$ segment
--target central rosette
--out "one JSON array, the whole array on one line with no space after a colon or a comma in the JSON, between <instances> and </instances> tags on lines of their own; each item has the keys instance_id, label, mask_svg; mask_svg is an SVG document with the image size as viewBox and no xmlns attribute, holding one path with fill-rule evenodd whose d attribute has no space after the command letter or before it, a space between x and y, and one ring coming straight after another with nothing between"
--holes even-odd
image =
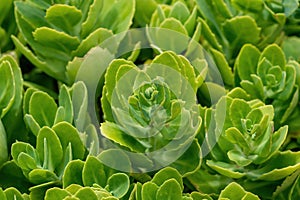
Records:
<instances>
[{"instance_id":1,"label":"central rosette","mask_svg":"<svg viewBox=\"0 0 300 200\"><path fill-rule=\"evenodd\" d=\"M154 163L169 163L176 160L186 151L193 142L198 131L201 125L201 119L199 113L199 105L197 104L196 93L198 86L198 78L195 73L194 69L186 58L177 55L172 52L165 52L154 58L151 64L144 66L143 70L135 66L132 62L121 59L113 61L108 68L105 79L105 84L101 101L105 120L101 127L102 134L110 143L109 149L114 148L127 152L142 154Z\"/></svg>"}]
</instances>

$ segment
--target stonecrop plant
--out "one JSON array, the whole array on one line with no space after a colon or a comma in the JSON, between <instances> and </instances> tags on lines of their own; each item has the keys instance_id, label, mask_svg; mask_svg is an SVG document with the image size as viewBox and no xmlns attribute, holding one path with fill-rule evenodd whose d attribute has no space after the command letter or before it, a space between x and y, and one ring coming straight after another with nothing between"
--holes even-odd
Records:
<instances>
[{"instance_id":1,"label":"stonecrop plant","mask_svg":"<svg viewBox=\"0 0 300 200\"><path fill-rule=\"evenodd\" d=\"M300 200L300 5L300 0L1 0L0 6L0 200L196 200Z\"/></svg>"}]
</instances>

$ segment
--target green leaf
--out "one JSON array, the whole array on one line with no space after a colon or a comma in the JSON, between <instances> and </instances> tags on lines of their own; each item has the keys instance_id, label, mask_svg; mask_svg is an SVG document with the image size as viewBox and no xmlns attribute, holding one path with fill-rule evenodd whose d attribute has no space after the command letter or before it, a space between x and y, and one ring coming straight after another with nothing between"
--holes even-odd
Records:
<instances>
[{"instance_id":1,"label":"green leaf","mask_svg":"<svg viewBox=\"0 0 300 200\"><path fill-rule=\"evenodd\" d=\"M207 194L211 194L216 193L214 194L219 194L221 190L227 186L233 180L225 176L219 174L211 173L207 170L203 168L200 169L193 174L187 177L187 179L192 186L193 188L194 186L195 190L200 191L203 193ZM192 192L191 196L195 196L192 194L195 192Z\"/></svg>"},{"instance_id":2,"label":"green leaf","mask_svg":"<svg viewBox=\"0 0 300 200\"><path fill-rule=\"evenodd\" d=\"M0 176L2 177L6 177L5 179L1 179L0 182L0 183L2 186L3 187L13 187L17 188L20 192L24 193L28 191L26 190L32 185L24 175L22 170L21 168L17 166L16 162L13 160L9 161L8 161L1 166L0 172ZM0 197L1 195L1 188L0 190Z\"/></svg>"},{"instance_id":3,"label":"green leaf","mask_svg":"<svg viewBox=\"0 0 300 200\"><path fill-rule=\"evenodd\" d=\"M87 124L91 123L89 122L88 113L88 102L89 104L88 97L88 92L85 84L81 81L79 81L74 84L72 88L72 100L74 112L74 121L75 125L78 130L79 131L84 132L85 129L87 125Z\"/></svg>"},{"instance_id":4,"label":"green leaf","mask_svg":"<svg viewBox=\"0 0 300 200\"><path fill-rule=\"evenodd\" d=\"M59 103L59 106L62 107L63 111L64 111L63 120L67 122L72 123L73 121L73 115L74 117L73 108L71 97L67 87L64 85L63 85L60 90L58 99ZM55 124L56 124L60 121L56 120L55 119Z\"/></svg>"},{"instance_id":5,"label":"green leaf","mask_svg":"<svg viewBox=\"0 0 300 200\"><path fill-rule=\"evenodd\" d=\"M203 194L199 192L192 192L191 195L192 199L195 200L204 200L202 199L210 200L214 200L207 194Z\"/></svg>"},{"instance_id":6,"label":"green leaf","mask_svg":"<svg viewBox=\"0 0 300 200\"><path fill-rule=\"evenodd\" d=\"M9 12L11 8L13 5L13 0L7 0L4 2L6 3L0 6L0 10L2 14L0 18L0 24L2 24L5 18Z\"/></svg>"},{"instance_id":7,"label":"green leaf","mask_svg":"<svg viewBox=\"0 0 300 200\"><path fill-rule=\"evenodd\" d=\"M177 169L182 176L185 177L193 173L200 168L202 161L201 149L199 144L197 140L195 139L192 143L190 147L174 162L169 166Z\"/></svg>"},{"instance_id":8,"label":"green leaf","mask_svg":"<svg viewBox=\"0 0 300 200\"><path fill-rule=\"evenodd\" d=\"M284 127L280 127L277 131L273 133L272 140L272 149L271 151L275 153L276 152L277 152L282 145L284 141L285 141L288 134L288 126L282 126Z\"/></svg>"},{"instance_id":9,"label":"green leaf","mask_svg":"<svg viewBox=\"0 0 300 200\"><path fill-rule=\"evenodd\" d=\"M151 17L157 7L157 2L154 0L138 0L140 1L136 1L136 5L134 19L137 23L143 27L147 24L149 24Z\"/></svg>"},{"instance_id":10,"label":"green leaf","mask_svg":"<svg viewBox=\"0 0 300 200\"><path fill-rule=\"evenodd\" d=\"M2 188L0 188L0 198L4 200L7 200L5 193L4 193Z\"/></svg>"},{"instance_id":11,"label":"green leaf","mask_svg":"<svg viewBox=\"0 0 300 200\"><path fill-rule=\"evenodd\" d=\"M266 96L264 92L265 91L264 88L261 78L255 74L251 74L252 81L244 80L243 80L240 82L241 86L247 93L251 95L252 98L257 98L263 100L267 99L266 98Z\"/></svg>"},{"instance_id":12,"label":"green leaf","mask_svg":"<svg viewBox=\"0 0 300 200\"><path fill-rule=\"evenodd\" d=\"M282 115L281 118L280 123L283 124L287 121L290 116L294 112L297 105L297 103L299 99L299 95L298 90L296 90L292 97L290 101L290 104L288 108L286 109L285 110L283 117ZM273 105L277 105L275 103L275 101ZM277 102L280 103L280 101Z\"/></svg>"},{"instance_id":13,"label":"green leaf","mask_svg":"<svg viewBox=\"0 0 300 200\"><path fill-rule=\"evenodd\" d=\"M81 11L76 8L75 6L71 6L62 4L57 4L52 6L47 9L45 19L51 24L65 32L71 35L78 35L77 31L75 26L81 21L82 15Z\"/></svg>"},{"instance_id":14,"label":"green leaf","mask_svg":"<svg viewBox=\"0 0 300 200\"><path fill-rule=\"evenodd\" d=\"M26 152L22 152L18 155L17 162L18 166L23 169L24 172L26 173L33 169L37 168L40 164L41 163L38 163L37 159L36 159L31 155Z\"/></svg>"},{"instance_id":15,"label":"green leaf","mask_svg":"<svg viewBox=\"0 0 300 200\"><path fill-rule=\"evenodd\" d=\"M294 189L296 193L298 189L297 185L299 184L299 170L298 170L292 174L285 179L284 180L281 185L276 188L275 192L274 192L272 197L275 198L285 200L288 195L290 200L291 200L291 193L295 192L294 191Z\"/></svg>"},{"instance_id":16,"label":"green leaf","mask_svg":"<svg viewBox=\"0 0 300 200\"><path fill-rule=\"evenodd\" d=\"M246 140L242 133L235 127L231 127L225 131L226 139L228 139L231 143L236 144L243 149L247 151L250 148L249 145Z\"/></svg>"},{"instance_id":17,"label":"green leaf","mask_svg":"<svg viewBox=\"0 0 300 200\"><path fill-rule=\"evenodd\" d=\"M300 44L300 38L291 36L292 37L288 37L283 41L282 45L282 49L284 52L285 56L287 59L291 59L291 58L299 62L300 60L300 55L297 49L299 49L298 48Z\"/></svg>"},{"instance_id":18,"label":"green leaf","mask_svg":"<svg viewBox=\"0 0 300 200\"><path fill-rule=\"evenodd\" d=\"M97 0L95 0L92 5L91 5L89 10L88 15L85 22L82 23L81 37L83 38L87 37L89 33L93 32L100 24L99 13L101 13L103 8L103 1Z\"/></svg>"},{"instance_id":19,"label":"green leaf","mask_svg":"<svg viewBox=\"0 0 300 200\"><path fill-rule=\"evenodd\" d=\"M261 0L233 0L232 3L235 6L240 10L253 12L256 13L254 12L259 12L263 9L264 5L264 2Z\"/></svg>"},{"instance_id":20,"label":"green leaf","mask_svg":"<svg viewBox=\"0 0 300 200\"><path fill-rule=\"evenodd\" d=\"M231 161L235 162L238 166L242 166L241 167L250 165L252 162L252 160L247 158L247 156L245 156L243 152L236 150L231 150L227 152L228 157Z\"/></svg>"},{"instance_id":21,"label":"green leaf","mask_svg":"<svg viewBox=\"0 0 300 200\"><path fill-rule=\"evenodd\" d=\"M34 169L28 174L29 176L29 178L28 178L31 183L38 185L44 183L55 181L59 180L55 173L44 169Z\"/></svg>"},{"instance_id":22,"label":"green leaf","mask_svg":"<svg viewBox=\"0 0 300 200\"><path fill-rule=\"evenodd\" d=\"M63 189L57 188L52 188L48 190L47 191L45 195L45 200L61 199L63 199L71 195L69 192Z\"/></svg>"},{"instance_id":23,"label":"green leaf","mask_svg":"<svg viewBox=\"0 0 300 200\"><path fill-rule=\"evenodd\" d=\"M190 14L190 13L186 5L183 3L179 1L178 1L173 4L172 9L171 9L168 17L172 17L179 20L179 21L184 22L187 20Z\"/></svg>"},{"instance_id":24,"label":"green leaf","mask_svg":"<svg viewBox=\"0 0 300 200\"><path fill-rule=\"evenodd\" d=\"M142 186L141 195L143 200L153 200L154 197L156 197L157 192L159 188L157 185L151 182L147 182Z\"/></svg>"},{"instance_id":25,"label":"green leaf","mask_svg":"<svg viewBox=\"0 0 300 200\"><path fill-rule=\"evenodd\" d=\"M125 172L129 172L132 170L131 161L129 158L129 157L123 150L117 149L109 149L102 151L97 157L101 162L102 163L115 169L120 169L120 170ZM122 165L119 164L122 163Z\"/></svg>"},{"instance_id":26,"label":"green leaf","mask_svg":"<svg viewBox=\"0 0 300 200\"><path fill-rule=\"evenodd\" d=\"M32 133L36 136L37 136L41 128L39 124L37 122L33 117L32 115L26 114L25 113L24 120L26 124L29 128Z\"/></svg>"},{"instance_id":27,"label":"green leaf","mask_svg":"<svg viewBox=\"0 0 300 200\"><path fill-rule=\"evenodd\" d=\"M76 197L79 199L94 200L98 200L96 193L90 188L82 188L75 194L75 198Z\"/></svg>"},{"instance_id":28,"label":"green leaf","mask_svg":"<svg viewBox=\"0 0 300 200\"><path fill-rule=\"evenodd\" d=\"M69 192L73 195L79 190L83 187L83 186L76 184L72 184L70 185L64 189Z\"/></svg>"},{"instance_id":29,"label":"green leaf","mask_svg":"<svg viewBox=\"0 0 300 200\"><path fill-rule=\"evenodd\" d=\"M187 31L189 36L193 36L193 38L195 41L199 41L197 40L199 39L195 38L198 33L197 30L197 28L201 24L197 23L197 9L195 6L194 9L193 8L192 13L189 13L189 15L188 19L184 22L184 26ZM194 28L196 27L196 29ZM196 26L197 25L197 27Z\"/></svg>"},{"instance_id":30,"label":"green leaf","mask_svg":"<svg viewBox=\"0 0 300 200\"><path fill-rule=\"evenodd\" d=\"M123 0L115 1L105 0L104 3L103 8L104 12L102 12L103 14L99 17L103 18L101 20L101 27L103 27L111 30L115 33L120 33L129 29L130 25L131 25L135 10L135 1L133 0Z\"/></svg>"},{"instance_id":31,"label":"green leaf","mask_svg":"<svg viewBox=\"0 0 300 200\"><path fill-rule=\"evenodd\" d=\"M254 46L250 44L247 44L243 46L235 62L235 69L236 69L241 80L251 80L251 74L256 74L256 67L257 67L260 55L260 51Z\"/></svg>"},{"instance_id":32,"label":"green leaf","mask_svg":"<svg viewBox=\"0 0 300 200\"><path fill-rule=\"evenodd\" d=\"M230 48L232 49L233 55L237 55L239 50L243 45L247 43L255 44L260 41L260 36L261 28L258 27L254 19L249 16L236 16L236 17L226 20L223 26L224 34L228 40L230 44Z\"/></svg>"},{"instance_id":33,"label":"green leaf","mask_svg":"<svg viewBox=\"0 0 300 200\"><path fill-rule=\"evenodd\" d=\"M0 117L2 118L8 111L12 105L14 101L15 93L15 87L16 87L14 79L14 75L12 70L11 63L5 60L1 59L0 62Z\"/></svg>"},{"instance_id":34,"label":"green leaf","mask_svg":"<svg viewBox=\"0 0 300 200\"><path fill-rule=\"evenodd\" d=\"M83 184L86 186L93 186L93 184L98 184L102 187L104 188L106 186L107 178L105 173L103 164L95 157L91 156L88 156L88 157L83 168L83 175L82 180L83 178Z\"/></svg>"},{"instance_id":35,"label":"green leaf","mask_svg":"<svg viewBox=\"0 0 300 200\"><path fill-rule=\"evenodd\" d=\"M156 199L173 200L181 200L182 198L182 189L180 185L176 179L173 178L166 181L161 185L157 191L156 198Z\"/></svg>"},{"instance_id":36,"label":"green leaf","mask_svg":"<svg viewBox=\"0 0 300 200\"><path fill-rule=\"evenodd\" d=\"M279 94L277 98L281 100L286 100L291 97L292 93L293 93L296 79L296 72L294 67L287 65L286 68L286 83L283 91Z\"/></svg>"},{"instance_id":37,"label":"green leaf","mask_svg":"<svg viewBox=\"0 0 300 200\"><path fill-rule=\"evenodd\" d=\"M29 104L29 112L41 127L45 126L52 127L55 117L57 109L57 106L53 98L50 97L47 93L39 91L33 93L30 99ZM43 102L43 104L40 103Z\"/></svg>"},{"instance_id":38,"label":"green leaf","mask_svg":"<svg viewBox=\"0 0 300 200\"><path fill-rule=\"evenodd\" d=\"M233 88L228 94L227 92L227 96L228 96L232 98L238 98L248 101L251 99L249 94L246 93L246 91L239 87L237 87Z\"/></svg>"},{"instance_id":39,"label":"green leaf","mask_svg":"<svg viewBox=\"0 0 300 200\"><path fill-rule=\"evenodd\" d=\"M130 184L129 178L126 174L122 173L116 173L114 174L108 178L107 182L107 186L105 188L110 192L116 197L118 198L122 198L128 191Z\"/></svg>"},{"instance_id":40,"label":"green leaf","mask_svg":"<svg viewBox=\"0 0 300 200\"><path fill-rule=\"evenodd\" d=\"M40 44L46 47L45 50L51 49L51 48L55 50L56 55L56 59L67 62L71 59L71 51L76 49L80 43L77 37L71 36L63 32L60 32L56 30L50 28L44 27L40 27L42 28L37 28L33 33L33 35L36 41ZM44 55L47 57L48 56L49 58L49 54L47 55L48 54ZM41 53L43 52L38 52Z\"/></svg>"},{"instance_id":41,"label":"green leaf","mask_svg":"<svg viewBox=\"0 0 300 200\"><path fill-rule=\"evenodd\" d=\"M253 200L259 200L259 198L258 196L251 193L247 192L238 184L234 182L233 182L230 184L223 190L222 191L219 198L222 199L238 200L242 199Z\"/></svg>"},{"instance_id":42,"label":"green leaf","mask_svg":"<svg viewBox=\"0 0 300 200\"><path fill-rule=\"evenodd\" d=\"M249 104L245 101L240 99L234 99L231 104L230 107L229 113L231 121L233 126L240 130L243 130L242 119L246 119L246 118L248 114L251 110L251 108Z\"/></svg>"},{"instance_id":43,"label":"green leaf","mask_svg":"<svg viewBox=\"0 0 300 200\"><path fill-rule=\"evenodd\" d=\"M21 194L18 190L12 187L5 189L4 193L6 197L7 200L24 200L24 199Z\"/></svg>"},{"instance_id":44,"label":"green leaf","mask_svg":"<svg viewBox=\"0 0 300 200\"><path fill-rule=\"evenodd\" d=\"M32 33L36 28L44 26L47 26L48 24L45 19L45 12L37 7L35 5L28 2L19 1L15 1L15 8L16 21L20 30L25 38L26 41L31 43L31 45L35 43L33 38Z\"/></svg>"},{"instance_id":45,"label":"green leaf","mask_svg":"<svg viewBox=\"0 0 300 200\"><path fill-rule=\"evenodd\" d=\"M211 24L212 29L216 30L216 34L219 35L221 35L221 28L219 24L218 23L218 19L216 15L220 14L217 11L216 13L217 9L214 6L213 2L212 1L202 0L197 0L196 2L199 10L201 14L205 19L207 21ZM210 28L209 29L210 31Z\"/></svg>"},{"instance_id":46,"label":"green leaf","mask_svg":"<svg viewBox=\"0 0 300 200\"><path fill-rule=\"evenodd\" d=\"M207 160L206 164L213 169L222 175L232 178L237 179L244 177L246 174L247 173L241 172L239 172L239 168L236 165L218 161Z\"/></svg>"},{"instance_id":47,"label":"green leaf","mask_svg":"<svg viewBox=\"0 0 300 200\"><path fill-rule=\"evenodd\" d=\"M280 152L276 154L270 159L259 169L250 171L247 175L251 178L254 179L262 180L273 181L279 180L288 176L298 169L300 168L300 152L283 151L285 152ZM278 162L279 159L282 162Z\"/></svg>"},{"instance_id":48,"label":"green leaf","mask_svg":"<svg viewBox=\"0 0 300 200\"><path fill-rule=\"evenodd\" d=\"M72 52L72 55L75 56L82 57L90 50L94 47L99 46L101 46L103 49L106 48L113 54L118 46L116 39L117 40L113 35L112 31L104 28L98 28L83 40L82 40L80 44L75 51Z\"/></svg>"},{"instance_id":49,"label":"green leaf","mask_svg":"<svg viewBox=\"0 0 300 200\"><path fill-rule=\"evenodd\" d=\"M100 128L101 130L102 135L121 145L125 147L127 147L134 151L139 152L143 152L145 147L141 144L133 137L125 133L115 124L107 121L107 122L102 123Z\"/></svg>"},{"instance_id":50,"label":"green leaf","mask_svg":"<svg viewBox=\"0 0 300 200\"><path fill-rule=\"evenodd\" d=\"M148 37L152 44L159 48L161 52L161 50L169 50L174 51L174 52L179 54L185 50L187 48L189 40L188 33L183 24L178 20L174 18L167 18L159 24L159 28L151 27L146 29L146 32ZM172 37L169 37L171 33Z\"/></svg>"},{"instance_id":51,"label":"green leaf","mask_svg":"<svg viewBox=\"0 0 300 200\"><path fill-rule=\"evenodd\" d=\"M286 63L284 54L280 47L276 44L271 44L265 48L260 56L260 60L263 60L261 59L265 58L274 66L280 66L282 70L285 70Z\"/></svg>"},{"instance_id":52,"label":"green leaf","mask_svg":"<svg viewBox=\"0 0 300 200\"><path fill-rule=\"evenodd\" d=\"M60 142L65 155L67 148L70 144L71 147L72 157L72 159L83 159L84 157L85 152L85 148L79 136L78 130L70 124L66 122L61 122L53 126L52 130L55 131L56 134L59 139Z\"/></svg>"},{"instance_id":53,"label":"green leaf","mask_svg":"<svg viewBox=\"0 0 300 200\"><path fill-rule=\"evenodd\" d=\"M172 179L176 180L181 188L182 191L183 189L183 183L182 178L178 171L175 169L170 167L166 167L155 174L152 180L152 182L156 184L158 186L162 186L164 183L165 182L171 179Z\"/></svg>"},{"instance_id":54,"label":"green leaf","mask_svg":"<svg viewBox=\"0 0 300 200\"><path fill-rule=\"evenodd\" d=\"M215 62L217 66L222 77L223 81L226 85L233 86L234 82L234 79L232 71L226 60L225 55L220 52L216 50L212 49L211 50L212 54Z\"/></svg>"},{"instance_id":55,"label":"green leaf","mask_svg":"<svg viewBox=\"0 0 300 200\"><path fill-rule=\"evenodd\" d=\"M63 151L59 138L52 129L51 129L47 127L43 127L38 134L37 139L37 145L36 149L39 155L39 157L43 163L43 168L45 169L49 169L50 171L54 171L58 166L61 162L63 157Z\"/></svg>"},{"instance_id":56,"label":"green leaf","mask_svg":"<svg viewBox=\"0 0 300 200\"><path fill-rule=\"evenodd\" d=\"M65 188L72 184L76 184L83 185L82 176L82 171L84 166L84 162L80 160L76 160L69 162L65 169L63 176L62 183L63 181L63 188Z\"/></svg>"},{"instance_id":57,"label":"green leaf","mask_svg":"<svg viewBox=\"0 0 300 200\"><path fill-rule=\"evenodd\" d=\"M218 41L215 33L212 31L206 21L201 18L198 18L198 20L201 25L201 31L203 35L205 38L213 48L219 51L223 50L221 45ZM200 2L199 0L196 2Z\"/></svg>"},{"instance_id":58,"label":"green leaf","mask_svg":"<svg viewBox=\"0 0 300 200\"><path fill-rule=\"evenodd\" d=\"M7 139L6 132L2 123L1 118L0 120L0 166L8 160L8 154Z\"/></svg>"},{"instance_id":59,"label":"green leaf","mask_svg":"<svg viewBox=\"0 0 300 200\"><path fill-rule=\"evenodd\" d=\"M86 20L82 25L82 31L81 35L84 39L88 34L101 27L106 28L111 30L115 33L119 33L128 29L131 24L134 13L135 3L133 0L128 1L123 0L119 1L110 1L106 0L104 1L96 0L91 6L89 10L88 16ZM98 14L101 13L101 15Z\"/></svg>"},{"instance_id":60,"label":"green leaf","mask_svg":"<svg viewBox=\"0 0 300 200\"><path fill-rule=\"evenodd\" d=\"M15 142L12 146L11 150L11 154L13 159L18 166L23 170L25 177L30 170L32 170L32 165L35 169L36 167L36 166L40 164L39 157L38 159L38 154L34 148L29 144L24 142ZM31 159L30 160L27 158L31 157ZM18 162L21 161L20 163Z\"/></svg>"}]
</instances>

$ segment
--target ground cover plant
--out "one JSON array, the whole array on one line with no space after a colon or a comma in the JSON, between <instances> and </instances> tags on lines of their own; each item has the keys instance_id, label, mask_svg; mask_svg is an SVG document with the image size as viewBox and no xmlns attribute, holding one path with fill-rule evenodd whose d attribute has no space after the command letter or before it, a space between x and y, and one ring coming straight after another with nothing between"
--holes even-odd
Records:
<instances>
[{"instance_id":1,"label":"ground cover plant","mask_svg":"<svg viewBox=\"0 0 300 200\"><path fill-rule=\"evenodd\" d=\"M262 199L295 200L300 198L300 0L296 0L1 0L0 6L0 200L57 200L61 199L126 200L255 200Z\"/></svg>"}]
</instances>

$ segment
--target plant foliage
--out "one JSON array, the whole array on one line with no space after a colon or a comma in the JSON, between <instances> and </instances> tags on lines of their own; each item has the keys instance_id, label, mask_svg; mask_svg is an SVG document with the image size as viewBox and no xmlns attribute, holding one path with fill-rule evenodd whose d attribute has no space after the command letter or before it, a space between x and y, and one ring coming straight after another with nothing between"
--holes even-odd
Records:
<instances>
[{"instance_id":1,"label":"plant foliage","mask_svg":"<svg viewBox=\"0 0 300 200\"><path fill-rule=\"evenodd\" d=\"M0 6L0 199L7 200L169 200L252 200L265 199L294 200L300 198L300 8L300 0L1 0Z\"/></svg>"}]
</instances>

